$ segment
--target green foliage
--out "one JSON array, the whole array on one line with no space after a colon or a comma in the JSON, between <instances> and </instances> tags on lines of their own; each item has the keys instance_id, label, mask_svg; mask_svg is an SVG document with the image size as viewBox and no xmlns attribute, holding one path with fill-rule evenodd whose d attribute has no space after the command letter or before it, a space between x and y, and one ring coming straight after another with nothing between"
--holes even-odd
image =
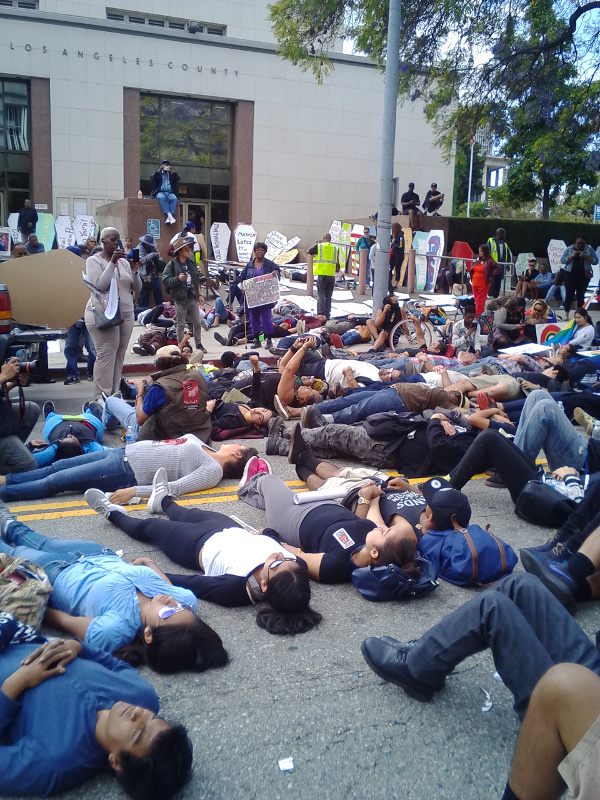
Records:
<instances>
[{"instance_id":1,"label":"green foliage","mask_svg":"<svg viewBox=\"0 0 600 800\"><path fill-rule=\"evenodd\" d=\"M468 139L464 138L460 143L457 143L455 159L454 189L453 204L453 213L459 213L458 209L467 203L469 179L470 155L470 145ZM475 196L479 194L483 191L483 184L482 179L485 162L485 157L481 152L480 144L474 143L472 187L471 196Z\"/></svg>"}]
</instances>

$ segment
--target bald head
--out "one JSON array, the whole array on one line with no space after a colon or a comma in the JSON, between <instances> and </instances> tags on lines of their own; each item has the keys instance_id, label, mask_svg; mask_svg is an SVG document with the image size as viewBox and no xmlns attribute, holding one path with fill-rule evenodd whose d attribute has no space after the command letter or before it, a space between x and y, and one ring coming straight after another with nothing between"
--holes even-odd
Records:
<instances>
[{"instance_id":1,"label":"bald head","mask_svg":"<svg viewBox=\"0 0 600 800\"><path fill-rule=\"evenodd\" d=\"M323 240L325 242L330 242L331 240L331 235L328 233L326 233L323 237L322 241Z\"/></svg>"}]
</instances>

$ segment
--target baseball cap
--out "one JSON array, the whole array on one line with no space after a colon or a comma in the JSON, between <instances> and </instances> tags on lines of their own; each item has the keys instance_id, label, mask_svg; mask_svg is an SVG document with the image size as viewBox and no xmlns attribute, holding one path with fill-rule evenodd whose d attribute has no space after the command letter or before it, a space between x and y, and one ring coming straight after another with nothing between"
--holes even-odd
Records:
<instances>
[{"instance_id":1,"label":"baseball cap","mask_svg":"<svg viewBox=\"0 0 600 800\"><path fill-rule=\"evenodd\" d=\"M164 164L168 164L170 167L170 162L167 160L163 160L162 162L161 160L161 165Z\"/></svg>"},{"instance_id":2,"label":"baseball cap","mask_svg":"<svg viewBox=\"0 0 600 800\"><path fill-rule=\"evenodd\" d=\"M461 527L465 527L469 524L471 516L471 507L466 496L453 488L449 482L442 478L433 478L419 487L432 512L434 529L442 531L453 528L452 518L455 514L457 522Z\"/></svg>"},{"instance_id":3,"label":"baseball cap","mask_svg":"<svg viewBox=\"0 0 600 800\"><path fill-rule=\"evenodd\" d=\"M181 352L178 346L174 345L167 345L158 349L155 354L156 358L169 357L175 355L181 355Z\"/></svg>"},{"instance_id":4,"label":"baseball cap","mask_svg":"<svg viewBox=\"0 0 600 800\"><path fill-rule=\"evenodd\" d=\"M192 227L195 228L195 222L191 221L189 221L185 223L185 229L188 230L192 228Z\"/></svg>"}]
</instances>

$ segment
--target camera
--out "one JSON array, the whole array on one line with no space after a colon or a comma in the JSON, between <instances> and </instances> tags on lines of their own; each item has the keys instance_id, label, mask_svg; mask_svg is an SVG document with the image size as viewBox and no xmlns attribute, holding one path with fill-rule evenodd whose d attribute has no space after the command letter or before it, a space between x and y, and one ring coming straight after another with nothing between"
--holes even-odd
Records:
<instances>
[{"instance_id":1,"label":"camera","mask_svg":"<svg viewBox=\"0 0 600 800\"><path fill-rule=\"evenodd\" d=\"M37 359L33 361L19 361L19 374L22 374L32 376L38 376L38 361Z\"/></svg>"}]
</instances>

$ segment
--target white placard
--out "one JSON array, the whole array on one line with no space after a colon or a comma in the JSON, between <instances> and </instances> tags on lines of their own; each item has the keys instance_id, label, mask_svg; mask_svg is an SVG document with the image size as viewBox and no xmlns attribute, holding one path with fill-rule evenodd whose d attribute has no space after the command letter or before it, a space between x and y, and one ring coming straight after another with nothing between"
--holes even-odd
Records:
<instances>
[{"instance_id":1,"label":"white placard","mask_svg":"<svg viewBox=\"0 0 600 800\"><path fill-rule=\"evenodd\" d=\"M73 208L73 214L75 217L80 216L86 216L88 212L87 206L87 202L78 201L74 201Z\"/></svg>"},{"instance_id":2,"label":"white placard","mask_svg":"<svg viewBox=\"0 0 600 800\"><path fill-rule=\"evenodd\" d=\"M75 216L74 227L76 240L77 244L84 244L90 237L95 236L96 230L96 223L94 217L89 215L81 215Z\"/></svg>"},{"instance_id":3,"label":"white placard","mask_svg":"<svg viewBox=\"0 0 600 800\"><path fill-rule=\"evenodd\" d=\"M7 220L7 224L10 229L13 245L24 241L20 231L18 227L18 213L10 213Z\"/></svg>"},{"instance_id":4,"label":"white placard","mask_svg":"<svg viewBox=\"0 0 600 800\"><path fill-rule=\"evenodd\" d=\"M279 283L277 273L273 272L268 274L255 277L244 281L243 285L246 301L248 308L253 308L271 304L276 304L279 300Z\"/></svg>"},{"instance_id":5,"label":"white placard","mask_svg":"<svg viewBox=\"0 0 600 800\"><path fill-rule=\"evenodd\" d=\"M239 262L246 263L252 259L254 244L257 238L257 233L252 225L239 223L236 227L234 233L234 238Z\"/></svg>"},{"instance_id":6,"label":"white placard","mask_svg":"<svg viewBox=\"0 0 600 800\"><path fill-rule=\"evenodd\" d=\"M527 344L518 345L508 348L502 348L497 351L504 354L515 355L521 354L528 355L539 355L552 353L552 348L547 345L529 343Z\"/></svg>"},{"instance_id":7,"label":"white placard","mask_svg":"<svg viewBox=\"0 0 600 800\"><path fill-rule=\"evenodd\" d=\"M267 245L267 250L266 257L271 260L275 259L279 254L287 250L287 237L283 234L276 230L274 230L265 237L265 242Z\"/></svg>"},{"instance_id":8,"label":"white placard","mask_svg":"<svg viewBox=\"0 0 600 800\"><path fill-rule=\"evenodd\" d=\"M58 248L61 249L65 249L76 244L74 224L74 217L66 215L62 215L56 218L55 226Z\"/></svg>"},{"instance_id":9,"label":"white placard","mask_svg":"<svg viewBox=\"0 0 600 800\"><path fill-rule=\"evenodd\" d=\"M522 276L527 268L527 262L531 259L535 259L535 255L531 252L526 253L519 253L515 261L515 273L518 277Z\"/></svg>"},{"instance_id":10,"label":"white placard","mask_svg":"<svg viewBox=\"0 0 600 800\"><path fill-rule=\"evenodd\" d=\"M282 252L288 252L294 248L300 243L301 239L300 237L292 237L292 239L289 239L286 246L284 251Z\"/></svg>"},{"instance_id":11,"label":"white placard","mask_svg":"<svg viewBox=\"0 0 600 800\"><path fill-rule=\"evenodd\" d=\"M567 246L564 240L551 239L548 244L547 250L550 267L552 272L555 273L559 271L562 267L561 260L563 253Z\"/></svg>"},{"instance_id":12,"label":"white placard","mask_svg":"<svg viewBox=\"0 0 600 800\"><path fill-rule=\"evenodd\" d=\"M0 261L8 260L11 256L11 246L10 244L11 238L10 227L0 227Z\"/></svg>"},{"instance_id":13,"label":"white placard","mask_svg":"<svg viewBox=\"0 0 600 800\"><path fill-rule=\"evenodd\" d=\"M231 235L231 231L228 225L222 222L220 223L215 222L211 225L210 232L210 236L214 260L222 262L227 261Z\"/></svg>"}]
</instances>

